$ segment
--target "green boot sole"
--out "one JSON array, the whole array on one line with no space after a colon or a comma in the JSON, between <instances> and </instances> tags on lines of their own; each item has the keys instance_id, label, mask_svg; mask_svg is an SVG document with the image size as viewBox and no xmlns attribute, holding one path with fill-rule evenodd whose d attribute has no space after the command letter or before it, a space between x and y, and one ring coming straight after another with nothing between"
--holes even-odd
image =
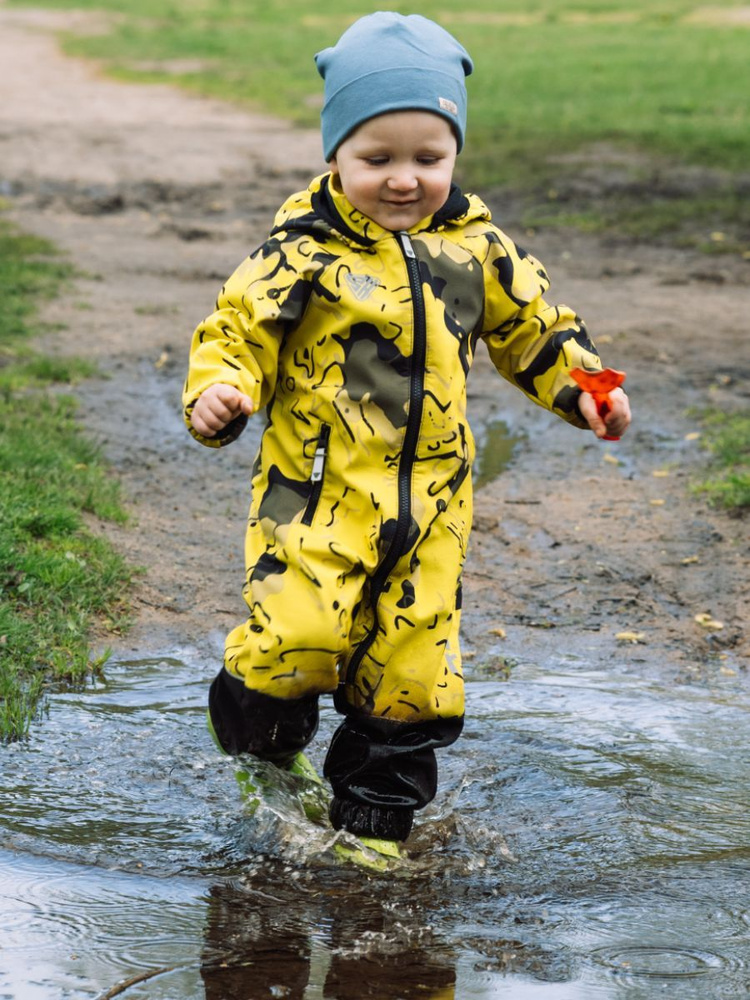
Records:
<instances>
[{"instance_id":1,"label":"green boot sole","mask_svg":"<svg viewBox=\"0 0 750 1000\"><path fill-rule=\"evenodd\" d=\"M338 842L334 843L334 853L340 858L372 871L384 872L390 870L406 859L398 842L393 840L365 837L358 837L353 845ZM299 789L298 796L305 816L317 826L327 823L327 808L321 800L320 790L323 786L323 782L313 764L303 752L298 752L286 768L279 769L301 778L317 787L303 786ZM239 768L236 773L236 779L245 800L245 808L252 815L261 804L264 789L271 787L271 774L252 775L247 768ZM217 737L210 715L207 710L206 717L208 731L220 752L226 754Z\"/></svg>"}]
</instances>

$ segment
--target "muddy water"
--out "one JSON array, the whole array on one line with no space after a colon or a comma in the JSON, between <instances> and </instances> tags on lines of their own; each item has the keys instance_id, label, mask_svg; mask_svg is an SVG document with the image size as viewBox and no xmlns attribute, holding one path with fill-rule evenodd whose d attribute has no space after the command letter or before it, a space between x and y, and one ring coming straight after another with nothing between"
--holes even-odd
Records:
<instances>
[{"instance_id":1,"label":"muddy water","mask_svg":"<svg viewBox=\"0 0 750 1000\"><path fill-rule=\"evenodd\" d=\"M232 763L216 754L203 726L205 688L211 673L188 648L166 658L109 665L105 680L81 692L55 695L29 742L0 747L0 999L51 1000L122 996L134 1000L268 998L544 998L549 1000L673 996L686 1000L746 996L750 986L750 697L727 687L662 687L616 669L594 672L575 659L551 656L545 669L520 663L507 681L479 672L468 682L468 723L463 740L444 754L441 792L412 837L410 860L396 876L367 875L336 862L330 832L303 818L298 799L302 787L291 779L254 812L243 806ZM336 717L327 706L312 756L319 765Z\"/></svg>"}]
</instances>

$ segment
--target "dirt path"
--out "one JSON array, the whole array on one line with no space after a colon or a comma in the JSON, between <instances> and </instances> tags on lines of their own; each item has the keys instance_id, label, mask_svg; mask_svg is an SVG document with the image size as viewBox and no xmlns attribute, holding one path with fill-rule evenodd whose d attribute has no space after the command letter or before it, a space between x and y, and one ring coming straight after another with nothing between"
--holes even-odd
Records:
<instances>
[{"instance_id":1,"label":"dirt path","mask_svg":"<svg viewBox=\"0 0 750 1000\"><path fill-rule=\"evenodd\" d=\"M166 88L108 82L95 68L61 56L52 29L71 25L71 14L0 9L0 193L11 202L10 216L22 227L50 238L67 250L84 274L67 297L46 311L50 322L66 324L46 340L48 350L92 357L104 374L79 388L82 418L104 448L131 501L135 525L106 530L132 561L146 569L135 593L135 627L114 645L119 656L167 654L190 644L218 663L223 633L243 615L240 587L247 486L258 427L221 454L192 443L181 425L179 398L190 334L236 263L262 238L280 201L322 167L317 135ZM569 302L585 317L608 365L625 369L637 419L621 445L602 445L529 405L498 378L483 357L473 373L472 406L481 444L498 419L526 437L510 470L478 491L476 524L465 582L464 645L476 669L496 669L498 662L568 653L598 669L615 660L668 679L715 679L728 686L747 682L750 561L747 521L715 512L687 492L701 454L691 407L748 405L750 358L746 329L750 305L750 266L747 262L541 232L529 239L490 197L496 219L543 259L552 273L554 300ZM693 620L706 611L724 627L705 630ZM624 631L643 634L631 644L615 637Z\"/></svg>"}]
</instances>

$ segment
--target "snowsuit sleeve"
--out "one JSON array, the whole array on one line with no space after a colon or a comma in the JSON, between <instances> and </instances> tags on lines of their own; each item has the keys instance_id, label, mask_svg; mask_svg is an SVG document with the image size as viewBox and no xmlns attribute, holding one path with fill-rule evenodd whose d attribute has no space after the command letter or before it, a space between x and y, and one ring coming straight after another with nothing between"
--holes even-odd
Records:
<instances>
[{"instance_id":1,"label":"snowsuit sleeve","mask_svg":"<svg viewBox=\"0 0 750 1000\"><path fill-rule=\"evenodd\" d=\"M500 231L492 227L487 234L487 251L483 263L485 287L485 310L482 334L493 363L501 375L518 387L534 402L552 411L573 425L584 428L588 425L581 417L577 406L580 390L569 374L571 368L601 369L601 361L581 319L569 307L549 305L542 297L549 287L549 279L540 262L518 247Z\"/></svg>"},{"instance_id":2,"label":"snowsuit sleeve","mask_svg":"<svg viewBox=\"0 0 750 1000\"><path fill-rule=\"evenodd\" d=\"M232 442L240 435L246 423L244 415L233 421L214 437L208 438L198 433L192 425L191 414L199 396L211 385L221 383L232 385L252 399L256 411L268 403L275 391L279 352L285 333L299 322L309 297L309 281L296 265L295 239L286 245L283 239L274 236L242 263L228 280L218 297L215 311L197 327L192 339L188 374L183 393L184 419L192 436L208 447L220 447Z\"/></svg>"}]
</instances>

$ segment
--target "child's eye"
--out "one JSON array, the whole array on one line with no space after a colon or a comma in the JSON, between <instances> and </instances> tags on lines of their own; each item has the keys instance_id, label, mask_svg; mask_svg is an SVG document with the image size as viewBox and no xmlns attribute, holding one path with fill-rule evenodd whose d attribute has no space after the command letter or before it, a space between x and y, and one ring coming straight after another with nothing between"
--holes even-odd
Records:
<instances>
[{"instance_id":1,"label":"child's eye","mask_svg":"<svg viewBox=\"0 0 750 1000\"><path fill-rule=\"evenodd\" d=\"M388 158L384 156L375 156L371 157L364 157L365 161L368 165L375 166L380 166L384 165L388 162Z\"/></svg>"},{"instance_id":2,"label":"child's eye","mask_svg":"<svg viewBox=\"0 0 750 1000\"><path fill-rule=\"evenodd\" d=\"M440 157L429 155L431 156L423 156L417 157L417 162L421 165L426 166L430 166L435 164L439 162Z\"/></svg>"}]
</instances>

